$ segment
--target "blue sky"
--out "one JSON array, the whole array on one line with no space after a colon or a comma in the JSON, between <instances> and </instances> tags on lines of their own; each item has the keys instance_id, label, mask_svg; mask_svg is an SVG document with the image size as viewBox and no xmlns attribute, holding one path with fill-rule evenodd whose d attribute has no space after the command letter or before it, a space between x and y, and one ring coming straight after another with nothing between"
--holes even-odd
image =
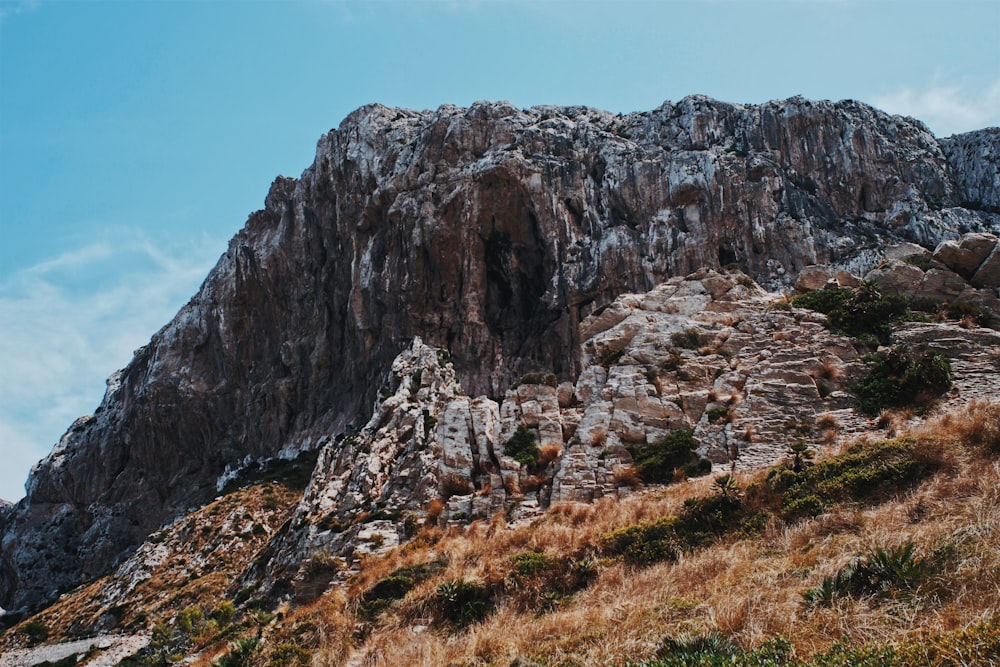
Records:
<instances>
[{"instance_id":1,"label":"blue sky","mask_svg":"<svg viewBox=\"0 0 1000 667\"><path fill-rule=\"evenodd\" d=\"M734 102L759 102L799 94L816 99L858 99L926 121L938 136L1000 124L1000 2L993 0L898 1L855 0L535 2L507 1L402 2L268 1L230 2L159 1L123 2L0 0L0 432L0 498L19 499L29 467L44 455L76 417L92 412L103 395L105 381L190 297L251 211L259 208L275 175L298 175L312 160L316 140L355 108L370 101L415 108L506 99L523 108L537 104L585 104L617 112L646 110L695 92Z\"/></svg>"}]
</instances>

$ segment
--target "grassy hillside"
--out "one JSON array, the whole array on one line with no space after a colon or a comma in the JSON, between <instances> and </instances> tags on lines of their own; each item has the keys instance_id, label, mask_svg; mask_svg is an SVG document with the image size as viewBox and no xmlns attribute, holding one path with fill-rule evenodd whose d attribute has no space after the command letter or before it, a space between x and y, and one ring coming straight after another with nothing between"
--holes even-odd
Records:
<instances>
[{"instance_id":1,"label":"grassy hillside","mask_svg":"<svg viewBox=\"0 0 1000 667\"><path fill-rule=\"evenodd\" d=\"M929 665L994 664L1000 659L1000 404L976 403L960 414L948 415L896 439L860 441L812 465L790 458L786 465L750 476L699 480L638 494L624 501L558 507L531 525L507 531L499 523L475 525L461 534L426 533L416 543L367 566L336 609L346 619L355 614L362 630L353 637L362 664L620 665L813 664ZM367 621L364 612L374 590L406 568L440 562ZM456 581L484 592L457 611L450 596ZM317 645L321 654L338 651L335 640Z\"/></svg>"},{"instance_id":2,"label":"grassy hillside","mask_svg":"<svg viewBox=\"0 0 1000 667\"><path fill-rule=\"evenodd\" d=\"M504 517L446 531L425 527L412 542L379 556L365 556L342 585L307 604L269 608L238 598L230 615L217 587L175 608L146 611L154 631L152 646L130 663L167 665L187 655L193 665L481 665L876 665L1000 665L1000 404L980 402L907 431L905 414L881 416L875 436L857 441L813 461L808 451L791 452L783 465L750 475L716 475L635 493L624 500L558 506L528 525L508 526ZM331 570L344 566L336 558L322 564Z\"/></svg>"}]
</instances>

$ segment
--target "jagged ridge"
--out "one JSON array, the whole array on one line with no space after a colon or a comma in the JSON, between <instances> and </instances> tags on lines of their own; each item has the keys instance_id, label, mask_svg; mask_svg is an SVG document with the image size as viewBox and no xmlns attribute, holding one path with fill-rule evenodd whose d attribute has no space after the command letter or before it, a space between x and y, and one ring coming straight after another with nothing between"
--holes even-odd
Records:
<instances>
[{"instance_id":1,"label":"jagged ridge","mask_svg":"<svg viewBox=\"0 0 1000 667\"><path fill-rule=\"evenodd\" d=\"M320 140L314 164L297 180L280 177L193 299L109 384L107 395L95 415L78 420L28 479L28 496L6 517L0 603L11 609L50 600L58 592L106 571L163 522L215 495L218 476L245 461L314 447L321 437L364 421L392 360L416 336L450 351L458 378L468 393L498 396L524 371L545 370L570 379L580 370L578 323L623 292L645 291L668 277L733 262L769 288L789 284L806 263L871 265L883 240L906 238L929 246L960 232L996 228L997 178L978 166L997 152L994 134L968 135L946 152L920 122L889 116L856 102L811 102L798 98L756 106L730 105L694 96L649 112L619 117L584 107L517 109L504 103L418 112L368 105Z\"/></svg>"}]
</instances>

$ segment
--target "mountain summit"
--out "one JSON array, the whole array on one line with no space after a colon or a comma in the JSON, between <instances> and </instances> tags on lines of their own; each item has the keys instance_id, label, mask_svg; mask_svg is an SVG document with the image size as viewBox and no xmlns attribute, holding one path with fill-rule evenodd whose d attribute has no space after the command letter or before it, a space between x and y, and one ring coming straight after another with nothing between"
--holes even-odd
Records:
<instances>
[{"instance_id":1,"label":"mountain summit","mask_svg":"<svg viewBox=\"0 0 1000 667\"><path fill-rule=\"evenodd\" d=\"M951 239L958 255L974 251L957 241L964 234L1000 231L1000 130L990 129L938 140L917 120L888 115L856 101L813 102L798 97L751 107L692 96L647 112L618 115L584 107L537 107L523 111L503 102L419 112L373 105L358 109L319 141L314 162L298 179L279 177L190 302L109 382L106 396L94 414L78 419L27 480L27 496L11 510L1 510L0 607L32 609L124 562L155 530L218 496L228 480L262 462L321 450L317 472L342 516L373 510L378 499L422 502L450 479L452 497L483 488L475 474L496 474L502 490L528 481L493 450L515 436L513 428L476 441L475 430L503 422L503 399L516 383L552 388L520 403L519 414L534 414L536 436L548 418L581 402L579 376L601 359L600 334L621 323L595 320L639 306L609 306L625 294L647 293L663 283L674 285L640 307L696 313L694 305L762 297L727 271L740 271L767 290L788 289L810 265L825 265L862 275L881 263L887 246L904 242L930 250ZM372 439L394 418L396 444L418 428L439 450L383 450L395 457L469 452L407 468L432 476L404 481L397 471L352 481L358 435ZM566 473L595 452L570 448L560 433L559 464L568 499L587 483ZM447 448L446 423L473 430L473 446ZM996 285L967 275L955 284L995 296ZM327 508L315 482L302 518ZM315 536L287 529L279 539L301 546ZM683 406L675 421L655 422L661 431L696 417ZM637 424L621 445L646 443L648 434ZM678 278L699 271L697 289ZM448 401L467 393L462 410Z\"/></svg>"}]
</instances>

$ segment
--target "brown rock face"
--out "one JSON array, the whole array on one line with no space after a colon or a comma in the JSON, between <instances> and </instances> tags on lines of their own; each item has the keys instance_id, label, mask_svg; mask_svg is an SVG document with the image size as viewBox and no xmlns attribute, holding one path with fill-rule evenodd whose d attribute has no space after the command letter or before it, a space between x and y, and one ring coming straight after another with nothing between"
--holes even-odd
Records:
<instances>
[{"instance_id":1,"label":"brown rock face","mask_svg":"<svg viewBox=\"0 0 1000 667\"><path fill-rule=\"evenodd\" d=\"M920 124L852 102L811 102L798 98L756 106L730 105L695 96L645 113L617 116L583 107L519 110L504 103L418 112L368 105L320 140L314 164L299 179L276 179L263 210L253 214L190 303L113 380L96 415L78 420L29 478L28 495L4 520L0 582L0 606L14 609L50 600L58 592L106 571L167 519L214 496L219 476L247 461L312 448L320 437L366 421L380 384L397 354L416 336L449 352L466 392L501 397L513 378L538 369L572 380L580 368L578 323L591 312L625 292L643 292L673 275L734 263L769 288L789 285L805 264L873 265L882 242L906 239L929 247L963 232L996 230L995 189L970 185L950 167L936 139ZM997 154L997 143L974 137L954 145L957 169L974 170Z\"/></svg>"}]
</instances>

